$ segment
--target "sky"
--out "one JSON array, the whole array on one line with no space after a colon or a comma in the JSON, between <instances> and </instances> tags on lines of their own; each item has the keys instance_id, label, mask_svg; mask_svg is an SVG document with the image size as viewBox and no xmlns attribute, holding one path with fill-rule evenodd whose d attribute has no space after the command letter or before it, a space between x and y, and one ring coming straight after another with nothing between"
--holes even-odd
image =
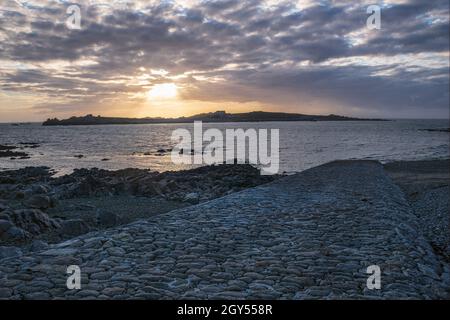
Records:
<instances>
[{"instance_id":1,"label":"sky","mask_svg":"<svg viewBox=\"0 0 450 320\"><path fill-rule=\"evenodd\" d=\"M90 0L66 1L0 0L0 122L39 121L55 117L64 118L89 114L108 116L143 117L176 117L220 110L229 112L270 111L312 114L336 114L361 117L402 118L449 118L449 0L322 1L302 0L190 0L164 1ZM376 3L381 9L380 29L369 28L367 7ZM80 28L74 28L78 16L67 8L74 3L80 10Z\"/></svg>"}]
</instances>

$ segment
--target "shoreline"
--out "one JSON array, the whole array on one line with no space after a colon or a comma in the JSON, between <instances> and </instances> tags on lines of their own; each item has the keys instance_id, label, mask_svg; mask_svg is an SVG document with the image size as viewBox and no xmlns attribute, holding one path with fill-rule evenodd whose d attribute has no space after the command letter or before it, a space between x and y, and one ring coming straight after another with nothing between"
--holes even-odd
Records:
<instances>
[{"instance_id":1,"label":"shoreline","mask_svg":"<svg viewBox=\"0 0 450 320\"><path fill-rule=\"evenodd\" d=\"M449 187L449 160L441 161L401 162L384 166L376 161L336 161L250 188L228 194L222 197L143 218L130 223L92 231L56 244L35 243L33 248L15 252L0 265L0 285L4 286L11 299L64 298L175 299L280 299L322 299L337 298L358 299L449 298L450 272L448 258L448 229L439 229L444 233L441 238L429 231L442 224L441 215L447 211L428 211L423 217L418 213L431 202L437 204L448 201L448 195L439 190ZM78 264L90 274L83 291L75 292L66 290L60 285L59 268L66 263ZM383 291L362 290L360 285L366 281L365 265L378 263L388 272L383 277ZM40 280L35 284L32 276L21 269L23 259L30 269L40 273ZM124 284L125 279L140 279L131 287ZM414 189L406 189L414 179L418 183ZM49 282L48 289L39 287L43 280ZM123 266L123 261L134 261L132 265ZM141 279L140 269L147 270ZM25 285L28 289L22 293L20 288ZM50 268L51 272L42 267L42 263ZM174 280L178 285L168 287ZM86 196L81 200L86 206ZM191 281L189 286L185 286L185 281Z\"/></svg>"},{"instance_id":2,"label":"shoreline","mask_svg":"<svg viewBox=\"0 0 450 320\"><path fill-rule=\"evenodd\" d=\"M29 167L21 169L0 171L0 221L4 224L0 238L0 245L27 247L36 242L55 243L93 231L123 225L134 221L207 201L274 181L284 177L301 174L297 173L269 176L261 176L258 169L248 164L234 165L222 164L177 171L154 172L150 170L129 168L120 170L88 169L75 169L72 174L57 175L53 169L46 167ZM396 161L381 163L388 175L403 192L410 204L423 210L421 199L436 189L449 187L450 178L450 159L431 159L415 161ZM441 234L434 236L431 231L442 225L444 216L440 207L439 220L419 213L415 214L426 220L428 238L432 241L436 240L438 249L450 259L450 237L447 230L439 228ZM6 227L7 211L14 216L20 227L16 229L14 223ZM445 191L436 201L442 204L445 200ZM31 230L27 223L39 227L35 230Z\"/></svg>"},{"instance_id":3,"label":"shoreline","mask_svg":"<svg viewBox=\"0 0 450 320\"><path fill-rule=\"evenodd\" d=\"M223 164L212 166L205 166L189 170L158 172L142 169L127 169L110 171L102 169L76 169L73 173L65 175L54 175L54 171L47 167L28 167L23 169L0 171L0 245L27 246L37 241L48 243L55 243L90 232L126 224L134 221L210 200L276 180L279 176L262 176L257 168L246 164Z\"/></svg>"}]
</instances>

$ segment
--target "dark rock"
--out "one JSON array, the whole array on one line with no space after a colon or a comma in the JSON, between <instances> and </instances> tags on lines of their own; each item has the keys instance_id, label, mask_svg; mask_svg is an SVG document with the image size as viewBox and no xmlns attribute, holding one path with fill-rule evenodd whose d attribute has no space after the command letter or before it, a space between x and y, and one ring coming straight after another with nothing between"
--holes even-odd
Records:
<instances>
[{"instance_id":1,"label":"dark rock","mask_svg":"<svg viewBox=\"0 0 450 320\"><path fill-rule=\"evenodd\" d=\"M35 142L20 142L19 145L21 145L26 148L30 148L32 149L40 147L40 144Z\"/></svg>"},{"instance_id":2,"label":"dark rock","mask_svg":"<svg viewBox=\"0 0 450 320\"><path fill-rule=\"evenodd\" d=\"M118 220L118 218L116 214L112 212L110 212L103 210L97 210L97 214L96 219L97 217L97 222L100 226L107 227L111 227L117 224Z\"/></svg>"},{"instance_id":3,"label":"dark rock","mask_svg":"<svg viewBox=\"0 0 450 320\"><path fill-rule=\"evenodd\" d=\"M7 151L15 149L17 149L17 147L16 146L6 145L0 145L0 151L5 151L5 150Z\"/></svg>"},{"instance_id":4,"label":"dark rock","mask_svg":"<svg viewBox=\"0 0 450 320\"><path fill-rule=\"evenodd\" d=\"M0 151L0 158L5 157L21 157L19 158L29 157L27 153L22 152L10 151Z\"/></svg>"},{"instance_id":5,"label":"dark rock","mask_svg":"<svg viewBox=\"0 0 450 320\"><path fill-rule=\"evenodd\" d=\"M188 202L192 204L195 204L199 203L199 194L197 193L189 193L184 197L184 201Z\"/></svg>"},{"instance_id":6,"label":"dark rock","mask_svg":"<svg viewBox=\"0 0 450 320\"><path fill-rule=\"evenodd\" d=\"M442 128L438 129L419 129L419 131L437 132L450 132L450 128Z\"/></svg>"},{"instance_id":7,"label":"dark rock","mask_svg":"<svg viewBox=\"0 0 450 320\"><path fill-rule=\"evenodd\" d=\"M21 256L22 255L22 251L19 248L10 246L0 246L0 260L5 258L9 258Z\"/></svg>"},{"instance_id":8,"label":"dark rock","mask_svg":"<svg viewBox=\"0 0 450 320\"><path fill-rule=\"evenodd\" d=\"M15 198L18 199L24 199L25 197L25 193L22 191L17 191L15 195Z\"/></svg>"},{"instance_id":9,"label":"dark rock","mask_svg":"<svg viewBox=\"0 0 450 320\"><path fill-rule=\"evenodd\" d=\"M6 210L0 213L0 220L5 220L9 221L11 220L9 214L7 213L11 211L8 210L7 212Z\"/></svg>"},{"instance_id":10,"label":"dark rock","mask_svg":"<svg viewBox=\"0 0 450 320\"><path fill-rule=\"evenodd\" d=\"M52 219L46 214L40 210L36 209L23 209L21 210L15 210L10 216L11 220L17 227L21 228L26 231L36 235L46 232L50 230L56 229L60 227L59 223Z\"/></svg>"},{"instance_id":11,"label":"dark rock","mask_svg":"<svg viewBox=\"0 0 450 320\"><path fill-rule=\"evenodd\" d=\"M31 237L31 235L23 229L14 226L10 228L7 231L2 234L0 234L0 239L7 241L21 242L25 241Z\"/></svg>"},{"instance_id":12,"label":"dark rock","mask_svg":"<svg viewBox=\"0 0 450 320\"><path fill-rule=\"evenodd\" d=\"M0 212L2 212L8 209L8 206L6 204L0 203Z\"/></svg>"},{"instance_id":13,"label":"dark rock","mask_svg":"<svg viewBox=\"0 0 450 320\"><path fill-rule=\"evenodd\" d=\"M54 207L54 203L50 197L43 195L33 195L28 199L24 201L25 205L31 208L40 209L44 210L49 208Z\"/></svg>"},{"instance_id":14,"label":"dark rock","mask_svg":"<svg viewBox=\"0 0 450 320\"><path fill-rule=\"evenodd\" d=\"M74 219L70 220L64 221L61 224L61 233L65 236L75 236L80 235L86 233L90 231L90 229L87 223L80 219Z\"/></svg>"},{"instance_id":15,"label":"dark rock","mask_svg":"<svg viewBox=\"0 0 450 320\"><path fill-rule=\"evenodd\" d=\"M30 248L30 250L35 252L36 251L40 251L48 249L49 246L48 243L45 242L40 240L35 240L31 243Z\"/></svg>"},{"instance_id":16,"label":"dark rock","mask_svg":"<svg viewBox=\"0 0 450 320\"><path fill-rule=\"evenodd\" d=\"M0 220L0 235L1 235L6 232L12 227L15 226L10 222L12 221L6 220Z\"/></svg>"},{"instance_id":17,"label":"dark rock","mask_svg":"<svg viewBox=\"0 0 450 320\"><path fill-rule=\"evenodd\" d=\"M37 184L39 185L34 185L32 186L30 191L34 194L46 194L50 191L48 187L44 186L45 185Z\"/></svg>"},{"instance_id":18,"label":"dark rock","mask_svg":"<svg viewBox=\"0 0 450 320\"><path fill-rule=\"evenodd\" d=\"M81 182L74 186L72 192L74 196L88 196L95 195L97 191L98 192L102 190L104 185L100 180L95 178L91 175L87 175Z\"/></svg>"}]
</instances>

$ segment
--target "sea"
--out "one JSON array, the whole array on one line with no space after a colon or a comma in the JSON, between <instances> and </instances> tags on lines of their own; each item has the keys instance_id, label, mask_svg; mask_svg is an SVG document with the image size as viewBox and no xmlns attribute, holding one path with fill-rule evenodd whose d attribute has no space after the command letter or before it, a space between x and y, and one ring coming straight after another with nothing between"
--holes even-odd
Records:
<instances>
[{"instance_id":1,"label":"sea","mask_svg":"<svg viewBox=\"0 0 450 320\"><path fill-rule=\"evenodd\" d=\"M450 134L446 132L426 131L426 129L440 129L449 127L449 120L393 120L391 121L340 121L318 122L269 122L247 123L203 123L203 130L217 128L223 132L227 129L268 129L279 129L279 173L294 173L335 160L356 159L378 160L383 163L404 160L449 159ZM21 150L30 154L30 159L20 159L0 158L0 171L16 169L32 166L45 166L55 170L56 175L70 174L75 168L99 168L113 170L128 168L143 168L161 172L187 169L200 166L195 164L173 164L170 152L160 152L173 148L178 142L171 139L174 130L182 128L193 132L193 124L102 125L92 126L42 126L39 122L30 124L0 124L0 144L38 143L40 147Z\"/></svg>"}]
</instances>

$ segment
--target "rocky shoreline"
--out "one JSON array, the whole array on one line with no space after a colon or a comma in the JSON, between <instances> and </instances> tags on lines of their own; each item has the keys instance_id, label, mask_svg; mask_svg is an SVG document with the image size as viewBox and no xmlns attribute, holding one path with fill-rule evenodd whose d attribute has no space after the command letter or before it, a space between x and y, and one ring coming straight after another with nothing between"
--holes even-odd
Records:
<instances>
[{"instance_id":1,"label":"rocky shoreline","mask_svg":"<svg viewBox=\"0 0 450 320\"><path fill-rule=\"evenodd\" d=\"M0 268L0 298L9 299L450 299L449 226L449 160L438 161L400 162L383 165L374 161L337 161L285 177L261 177L255 168L235 165L200 168L183 172L158 173L133 169L115 171L97 170L78 170L68 176L53 178L48 168L30 168L0 173L0 220L6 221L1 228L14 228L12 234L21 234L20 229L32 236L25 245L3 245ZM68 290L65 285L67 265L78 264L82 271L82 290ZM369 290L366 286L366 267L374 264L379 265L382 271L382 290ZM97 208L108 205L118 211L140 211L144 214L125 222L120 215L111 220L110 212L103 215ZM60 230L70 220L73 226L67 226L65 232L75 231L72 235L45 241L35 234L41 231ZM152 206L163 201L181 206L151 213ZM80 232L82 223L91 224L90 229ZM81 212L78 225L73 219L75 212ZM193 185L196 189L197 197L191 196ZM60 217L62 207L68 216ZM178 187L172 189L170 181L174 181ZM223 189L213 189L220 184Z\"/></svg>"},{"instance_id":2,"label":"rocky shoreline","mask_svg":"<svg viewBox=\"0 0 450 320\"><path fill-rule=\"evenodd\" d=\"M51 169L44 167L32 167L16 170L0 172L0 247L0 258L11 256L22 250L33 250L42 248L51 243L59 242L91 231L105 229L176 209L203 202L275 180L278 176L261 176L259 170L249 165L224 165L209 166L183 171L161 173L147 170L131 169L112 171L97 169L79 169L69 175L54 177Z\"/></svg>"}]
</instances>

